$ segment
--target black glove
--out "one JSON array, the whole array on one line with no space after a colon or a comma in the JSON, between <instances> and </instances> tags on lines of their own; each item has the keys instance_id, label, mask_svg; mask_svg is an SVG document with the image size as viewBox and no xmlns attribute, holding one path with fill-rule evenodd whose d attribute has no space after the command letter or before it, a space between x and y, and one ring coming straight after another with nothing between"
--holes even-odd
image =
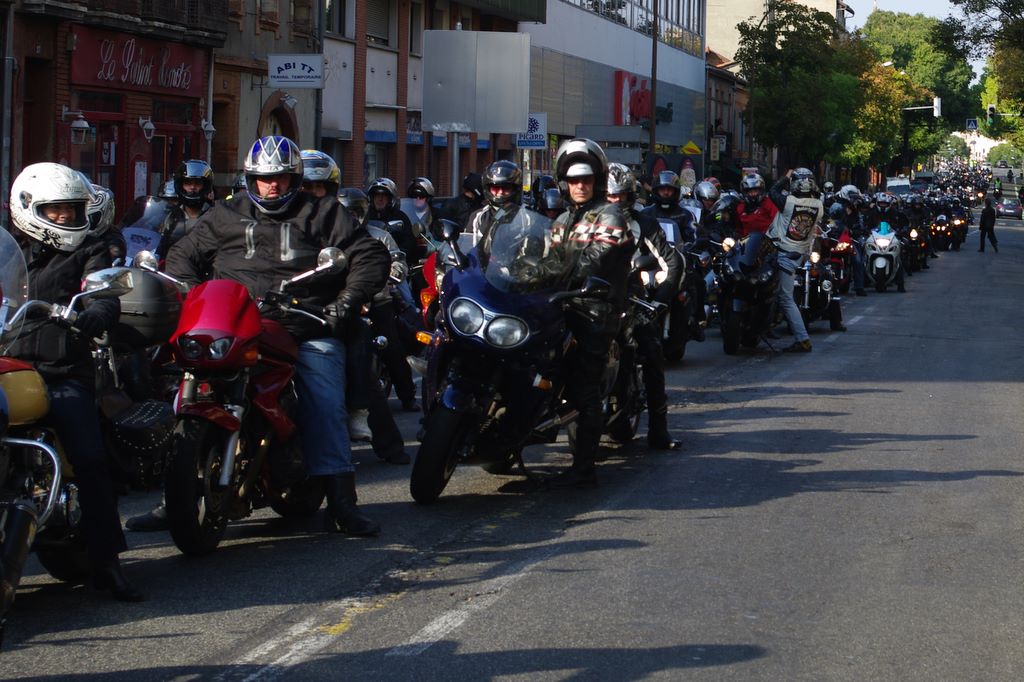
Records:
<instances>
[{"instance_id":1,"label":"black glove","mask_svg":"<svg viewBox=\"0 0 1024 682\"><path fill-rule=\"evenodd\" d=\"M356 303L354 294L343 290L336 300L326 305L324 311L333 333L336 338L345 338L353 326L352 321L356 319L361 311L361 306Z\"/></svg>"},{"instance_id":2,"label":"black glove","mask_svg":"<svg viewBox=\"0 0 1024 682\"><path fill-rule=\"evenodd\" d=\"M106 322L102 313L94 309L86 309L79 313L74 321L73 325L79 332L82 337L90 339L101 336L106 330Z\"/></svg>"}]
</instances>

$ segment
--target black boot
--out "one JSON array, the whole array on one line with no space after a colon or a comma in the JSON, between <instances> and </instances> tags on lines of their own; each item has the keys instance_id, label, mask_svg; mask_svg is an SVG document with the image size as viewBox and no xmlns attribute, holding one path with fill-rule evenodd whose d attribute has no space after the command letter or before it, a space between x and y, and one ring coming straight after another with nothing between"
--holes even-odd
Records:
<instances>
[{"instance_id":1,"label":"black boot","mask_svg":"<svg viewBox=\"0 0 1024 682\"><path fill-rule=\"evenodd\" d=\"M374 536L379 535L381 529L379 524L362 514L356 505L357 499L354 477L354 473L342 473L324 477L327 500L327 508L325 512L325 528L330 532L338 531L355 536Z\"/></svg>"},{"instance_id":2,"label":"black boot","mask_svg":"<svg viewBox=\"0 0 1024 682\"><path fill-rule=\"evenodd\" d=\"M149 512L141 515L130 517L126 522L126 528L131 531L142 532L164 531L169 529L166 508L162 500L161 503Z\"/></svg>"},{"instance_id":3,"label":"black boot","mask_svg":"<svg viewBox=\"0 0 1024 682\"><path fill-rule=\"evenodd\" d=\"M94 587L99 590L110 590L114 599L127 602L140 602L146 599L145 595L131 584L123 573L118 557L115 555L112 559L95 563L92 571Z\"/></svg>"},{"instance_id":4,"label":"black boot","mask_svg":"<svg viewBox=\"0 0 1024 682\"><path fill-rule=\"evenodd\" d=\"M656 413L650 413L649 417L647 441L648 441L648 448L654 450L673 450L681 448L681 442L672 438L667 426L667 414L663 411Z\"/></svg>"}]
</instances>

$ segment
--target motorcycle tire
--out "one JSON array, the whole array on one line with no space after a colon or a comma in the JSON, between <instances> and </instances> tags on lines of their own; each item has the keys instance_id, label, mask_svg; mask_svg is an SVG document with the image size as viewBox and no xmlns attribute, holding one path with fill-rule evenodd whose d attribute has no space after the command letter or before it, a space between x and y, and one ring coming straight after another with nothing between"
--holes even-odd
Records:
<instances>
[{"instance_id":1,"label":"motorcycle tire","mask_svg":"<svg viewBox=\"0 0 1024 682\"><path fill-rule=\"evenodd\" d=\"M83 541L78 538L74 538L65 544L46 546L40 546L35 548L36 557L45 570L55 579L73 585L82 584L87 581L91 573L91 567L86 548Z\"/></svg>"},{"instance_id":2,"label":"motorcycle tire","mask_svg":"<svg viewBox=\"0 0 1024 682\"><path fill-rule=\"evenodd\" d=\"M219 509L209 509L208 501L213 496L209 483L219 476L217 464L222 456L230 433L203 419L183 417L176 424L174 443L165 473L165 501L170 533L175 544L184 554L196 556L208 554L214 551L222 538L227 526L230 504L234 497L234 487L219 493L227 499L220 500Z\"/></svg>"},{"instance_id":3,"label":"motorcycle tire","mask_svg":"<svg viewBox=\"0 0 1024 682\"><path fill-rule=\"evenodd\" d=\"M426 419L423 437L413 464L410 480L410 493L416 502L422 504L430 504L436 501L448 483L457 465L461 449L468 434L471 419L469 415L457 412L439 403L432 410Z\"/></svg>"},{"instance_id":4,"label":"motorcycle tire","mask_svg":"<svg viewBox=\"0 0 1024 682\"><path fill-rule=\"evenodd\" d=\"M741 340L740 320L737 314L730 314L722 319L722 327L723 351L728 355L734 355L738 352Z\"/></svg>"},{"instance_id":5,"label":"motorcycle tire","mask_svg":"<svg viewBox=\"0 0 1024 682\"><path fill-rule=\"evenodd\" d=\"M666 361L675 363L682 360L685 354L686 345L690 337L689 332L689 320L684 307L677 304L668 319L667 328L667 333L662 345L663 354Z\"/></svg>"},{"instance_id":6,"label":"motorcycle tire","mask_svg":"<svg viewBox=\"0 0 1024 682\"><path fill-rule=\"evenodd\" d=\"M392 391L392 381L385 361L380 352L375 352L371 354L371 376L372 380L377 381L385 398L389 397Z\"/></svg>"}]
</instances>

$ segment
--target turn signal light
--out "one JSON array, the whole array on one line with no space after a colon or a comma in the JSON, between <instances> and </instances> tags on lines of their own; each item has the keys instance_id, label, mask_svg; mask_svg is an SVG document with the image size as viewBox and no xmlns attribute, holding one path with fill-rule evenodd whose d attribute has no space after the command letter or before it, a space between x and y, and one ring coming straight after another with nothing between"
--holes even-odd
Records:
<instances>
[{"instance_id":1,"label":"turn signal light","mask_svg":"<svg viewBox=\"0 0 1024 682\"><path fill-rule=\"evenodd\" d=\"M430 333L423 331L417 331L415 335L416 340L420 343L424 345L429 345L433 342L433 337Z\"/></svg>"}]
</instances>

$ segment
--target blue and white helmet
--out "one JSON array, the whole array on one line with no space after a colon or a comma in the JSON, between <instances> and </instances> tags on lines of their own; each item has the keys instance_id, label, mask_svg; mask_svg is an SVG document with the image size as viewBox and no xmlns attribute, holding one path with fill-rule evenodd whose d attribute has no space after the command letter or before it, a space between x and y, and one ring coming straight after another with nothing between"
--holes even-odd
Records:
<instances>
[{"instance_id":1,"label":"blue and white helmet","mask_svg":"<svg viewBox=\"0 0 1024 682\"><path fill-rule=\"evenodd\" d=\"M301 190L301 185L303 178L303 163L300 150L292 140L283 136L273 135L260 138L253 144L245 158L244 167L248 195L262 212L272 214L283 212ZM278 175L289 174L292 180L289 189L277 198L263 199L256 190L254 182L256 177Z\"/></svg>"}]
</instances>

